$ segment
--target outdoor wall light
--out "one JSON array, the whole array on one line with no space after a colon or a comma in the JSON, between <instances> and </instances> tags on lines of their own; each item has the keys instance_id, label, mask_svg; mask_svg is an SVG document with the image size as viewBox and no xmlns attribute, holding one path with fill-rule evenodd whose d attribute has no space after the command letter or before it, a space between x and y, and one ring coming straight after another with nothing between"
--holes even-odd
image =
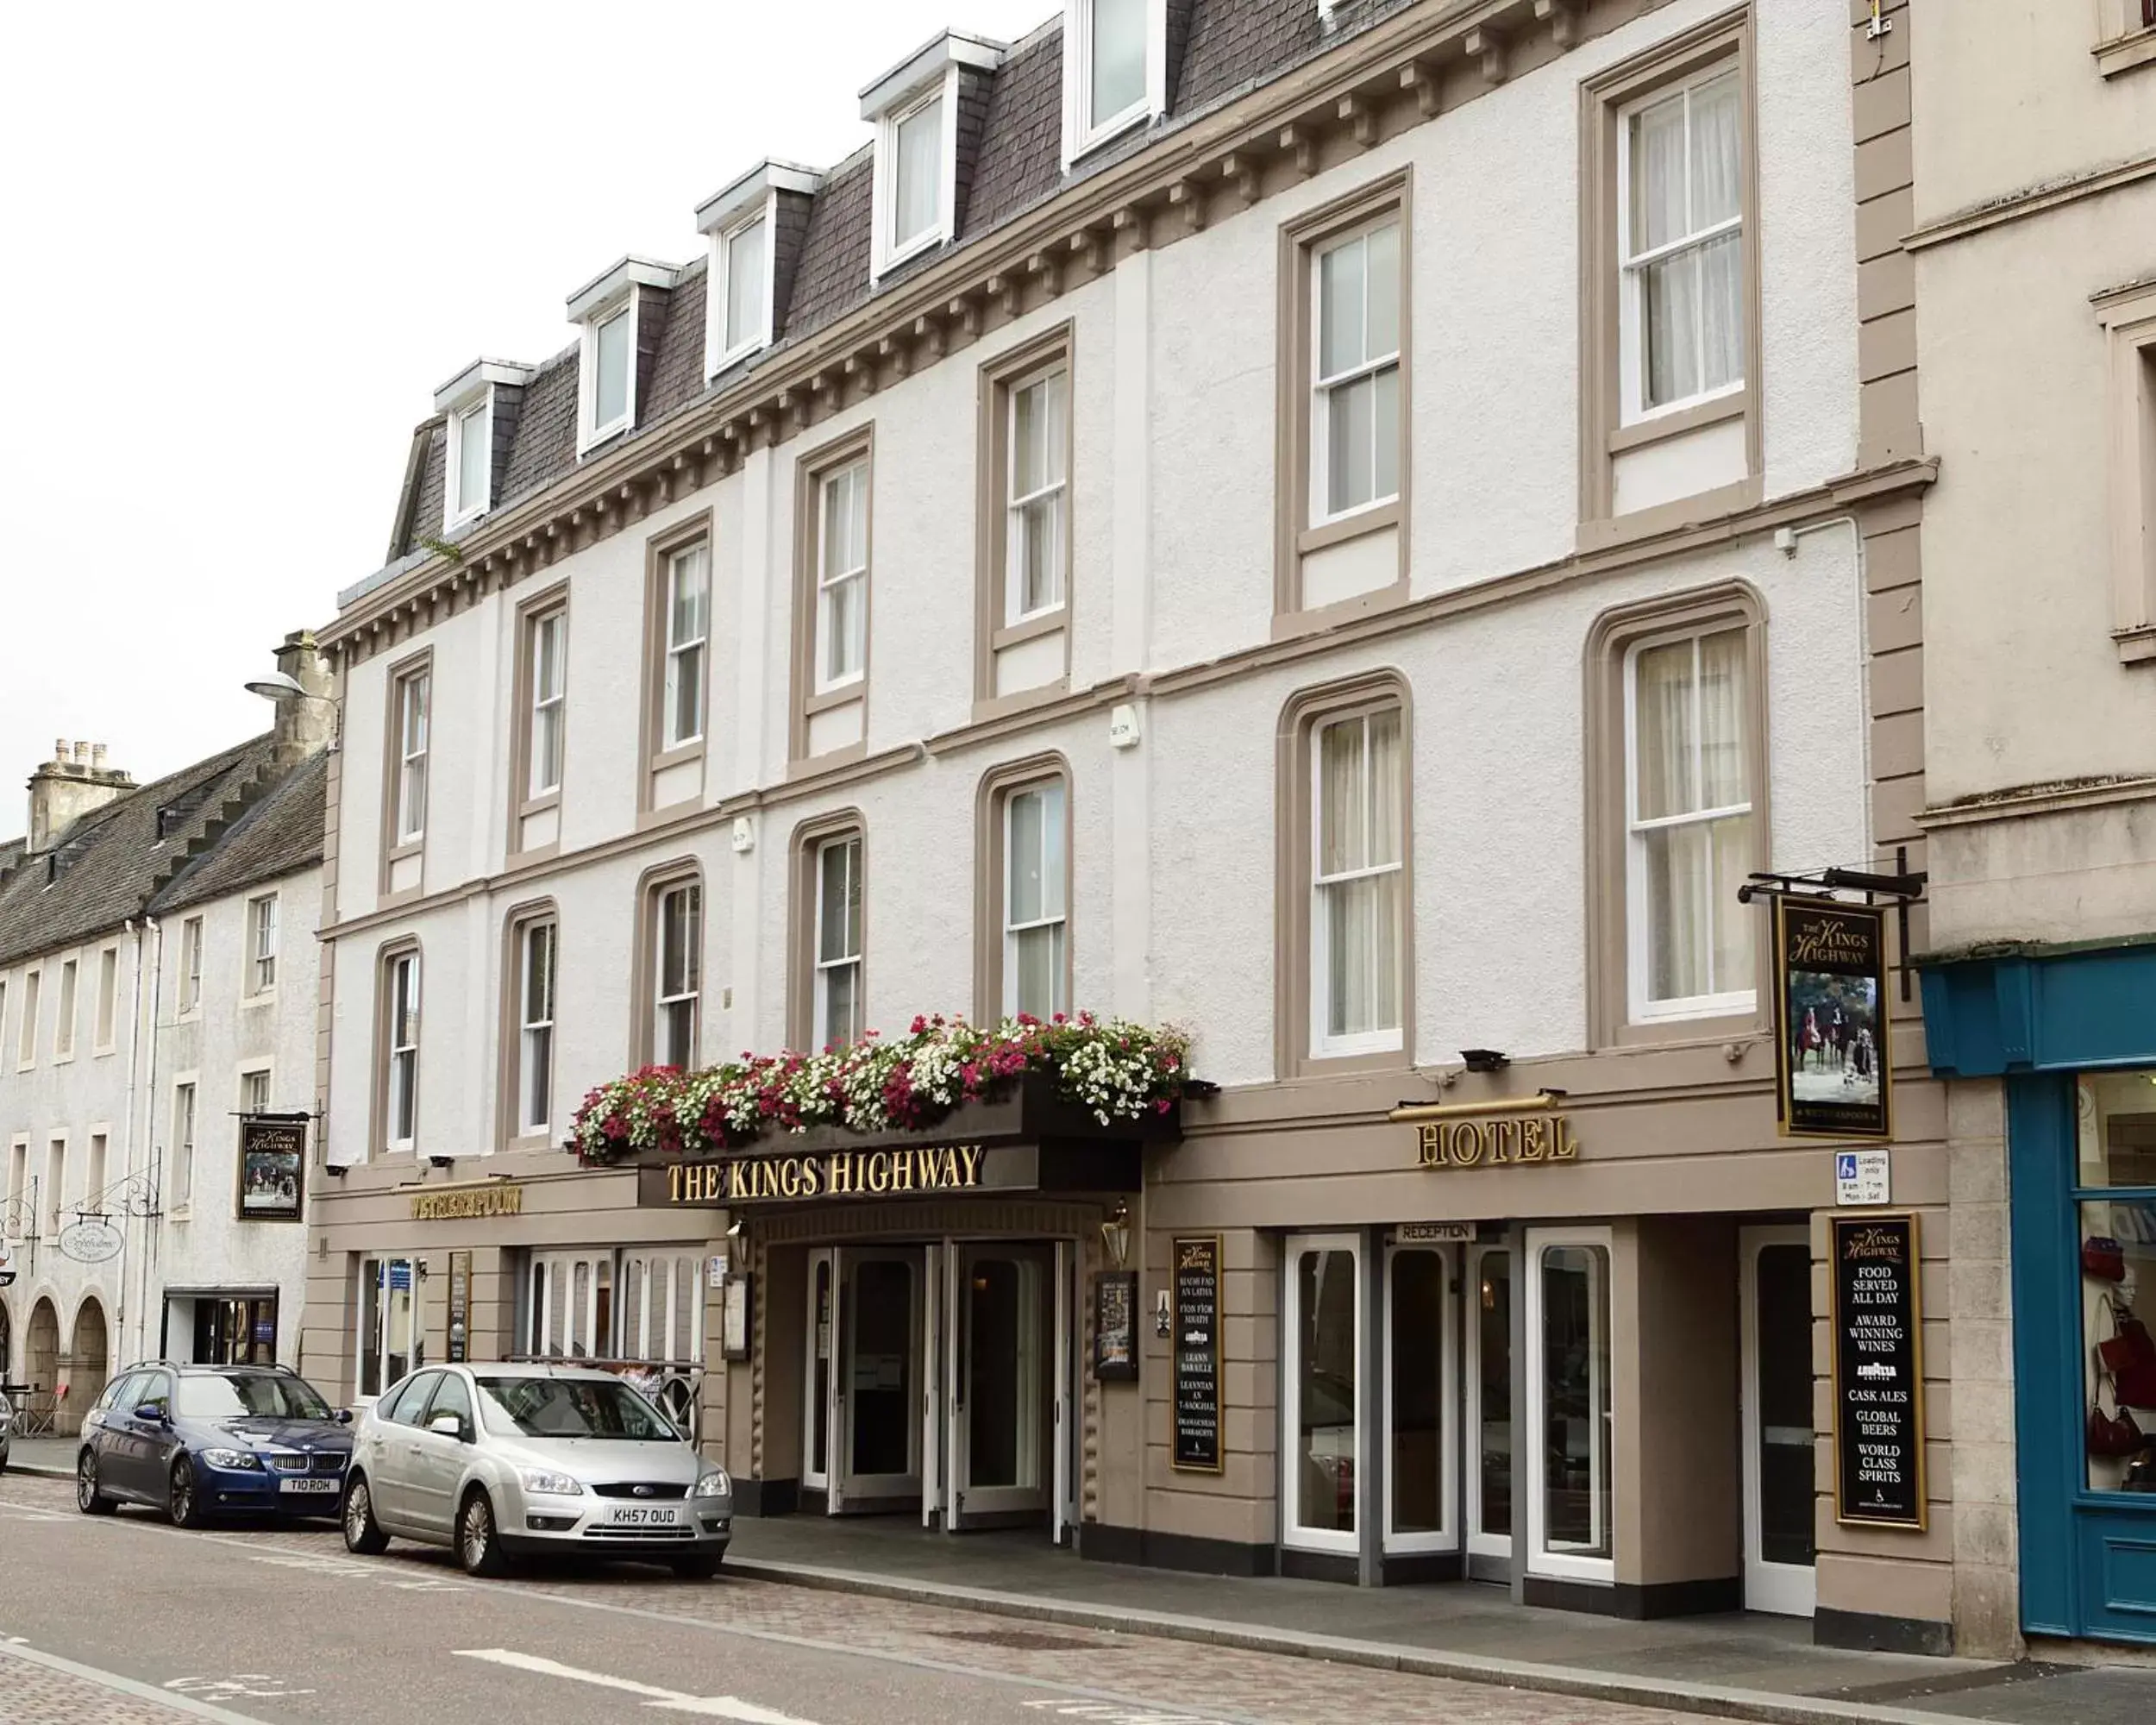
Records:
<instances>
[{"instance_id":1,"label":"outdoor wall light","mask_svg":"<svg viewBox=\"0 0 2156 1725\"><path fill-rule=\"evenodd\" d=\"M429 1164L436 1169L447 1170L452 1168L456 1158L453 1155L439 1153L430 1153L428 1157Z\"/></svg>"},{"instance_id":2,"label":"outdoor wall light","mask_svg":"<svg viewBox=\"0 0 2156 1725\"><path fill-rule=\"evenodd\" d=\"M1119 1201L1112 1213L1100 1226L1104 1249L1112 1268L1119 1271L1127 1267L1131 1232L1127 1201Z\"/></svg>"},{"instance_id":3,"label":"outdoor wall light","mask_svg":"<svg viewBox=\"0 0 2156 1725\"><path fill-rule=\"evenodd\" d=\"M1503 1070L1510 1064L1508 1056L1499 1051L1476 1048L1459 1051L1468 1071L1481 1073L1494 1073Z\"/></svg>"}]
</instances>

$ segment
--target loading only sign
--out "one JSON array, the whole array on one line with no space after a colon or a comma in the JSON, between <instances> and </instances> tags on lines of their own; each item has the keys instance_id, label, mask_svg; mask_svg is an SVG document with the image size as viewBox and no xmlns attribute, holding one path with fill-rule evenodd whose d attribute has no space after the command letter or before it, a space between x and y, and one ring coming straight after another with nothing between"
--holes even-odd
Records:
<instances>
[{"instance_id":1,"label":"loading only sign","mask_svg":"<svg viewBox=\"0 0 2156 1725\"><path fill-rule=\"evenodd\" d=\"M1919 1226L1914 1213L1833 1217L1830 1226L1830 1278L1833 1311L1835 1496L1838 1520L1844 1523L1923 1530L1927 1527Z\"/></svg>"}]
</instances>

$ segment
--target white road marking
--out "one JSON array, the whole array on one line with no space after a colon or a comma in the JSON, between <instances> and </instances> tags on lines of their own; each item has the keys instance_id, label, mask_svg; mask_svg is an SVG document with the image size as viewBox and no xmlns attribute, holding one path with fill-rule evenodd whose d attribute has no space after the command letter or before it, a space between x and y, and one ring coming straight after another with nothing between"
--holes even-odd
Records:
<instances>
[{"instance_id":1,"label":"white road marking","mask_svg":"<svg viewBox=\"0 0 2156 1725\"><path fill-rule=\"evenodd\" d=\"M222 1678L183 1678L168 1680L163 1688L182 1694L200 1695L216 1701L241 1698L274 1698L317 1693L314 1689L282 1686L282 1680L270 1675L255 1673L237 1673Z\"/></svg>"},{"instance_id":2,"label":"white road marking","mask_svg":"<svg viewBox=\"0 0 2156 1725\"><path fill-rule=\"evenodd\" d=\"M1057 1716L1090 1721L1093 1725L1228 1725L1228 1722L1181 1712L1134 1709L1119 1703L1054 1699L1036 1699L1021 1703L1028 1709L1047 1711Z\"/></svg>"},{"instance_id":3,"label":"white road marking","mask_svg":"<svg viewBox=\"0 0 2156 1725\"><path fill-rule=\"evenodd\" d=\"M807 1722L730 1697L698 1697L629 1679L577 1668L540 1657L499 1648L456 1651L455 1656L477 1659L525 1672L601 1687L642 1697L646 1705L664 1710L741 1722L739 1725L811 1725Z\"/></svg>"},{"instance_id":4,"label":"white road marking","mask_svg":"<svg viewBox=\"0 0 2156 1725\"><path fill-rule=\"evenodd\" d=\"M16 1659L80 1679L147 1703L223 1725L266 1725L264 1722L185 1695L166 1691L148 1684L82 1664L30 1647L20 1638L11 1636L0 1642L0 1659Z\"/></svg>"}]
</instances>

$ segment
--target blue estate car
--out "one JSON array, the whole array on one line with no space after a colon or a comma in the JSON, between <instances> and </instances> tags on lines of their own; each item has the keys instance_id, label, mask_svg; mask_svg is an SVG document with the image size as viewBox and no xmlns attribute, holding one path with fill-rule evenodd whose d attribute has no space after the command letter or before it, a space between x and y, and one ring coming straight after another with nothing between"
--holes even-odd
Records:
<instances>
[{"instance_id":1,"label":"blue estate car","mask_svg":"<svg viewBox=\"0 0 2156 1725\"><path fill-rule=\"evenodd\" d=\"M222 1513L335 1518L340 1514L343 1478L353 1446L348 1412L333 1410L313 1388L288 1368L209 1366L155 1363L132 1367L113 1381L85 1418L78 1456L77 1502L84 1515L108 1515L122 1502L163 1509L175 1526L190 1527Z\"/></svg>"}]
</instances>

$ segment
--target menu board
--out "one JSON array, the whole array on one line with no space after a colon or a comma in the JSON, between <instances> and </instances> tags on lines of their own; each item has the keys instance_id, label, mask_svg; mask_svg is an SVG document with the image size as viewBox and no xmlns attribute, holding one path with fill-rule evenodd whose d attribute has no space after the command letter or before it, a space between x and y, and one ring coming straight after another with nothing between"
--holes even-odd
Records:
<instances>
[{"instance_id":1,"label":"menu board","mask_svg":"<svg viewBox=\"0 0 2156 1725\"><path fill-rule=\"evenodd\" d=\"M1172 1243L1173 1286L1174 1431L1172 1465L1177 1470L1219 1473L1223 1468L1221 1440L1219 1293L1222 1243L1219 1235L1175 1239Z\"/></svg>"},{"instance_id":2,"label":"menu board","mask_svg":"<svg viewBox=\"0 0 2156 1725\"><path fill-rule=\"evenodd\" d=\"M448 1359L453 1363L468 1360L468 1330L473 1262L473 1254L468 1251L452 1251L448 1259Z\"/></svg>"},{"instance_id":3,"label":"menu board","mask_svg":"<svg viewBox=\"0 0 2156 1725\"><path fill-rule=\"evenodd\" d=\"M1833 1433L1837 1516L1843 1523L1922 1529L1927 1526L1925 1474L1919 1225L1915 1214L1869 1214L1832 1217L1830 1278L1833 1346Z\"/></svg>"},{"instance_id":4,"label":"menu board","mask_svg":"<svg viewBox=\"0 0 2156 1725\"><path fill-rule=\"evenodd\" d=\"M1094 1277L1094 1376L1100 1382L1136 1382L1138 1377L1138 1340L1137 1330L1137 1275L1135 1271L1099 1272Z\"/></svg>"}]
</instances>

